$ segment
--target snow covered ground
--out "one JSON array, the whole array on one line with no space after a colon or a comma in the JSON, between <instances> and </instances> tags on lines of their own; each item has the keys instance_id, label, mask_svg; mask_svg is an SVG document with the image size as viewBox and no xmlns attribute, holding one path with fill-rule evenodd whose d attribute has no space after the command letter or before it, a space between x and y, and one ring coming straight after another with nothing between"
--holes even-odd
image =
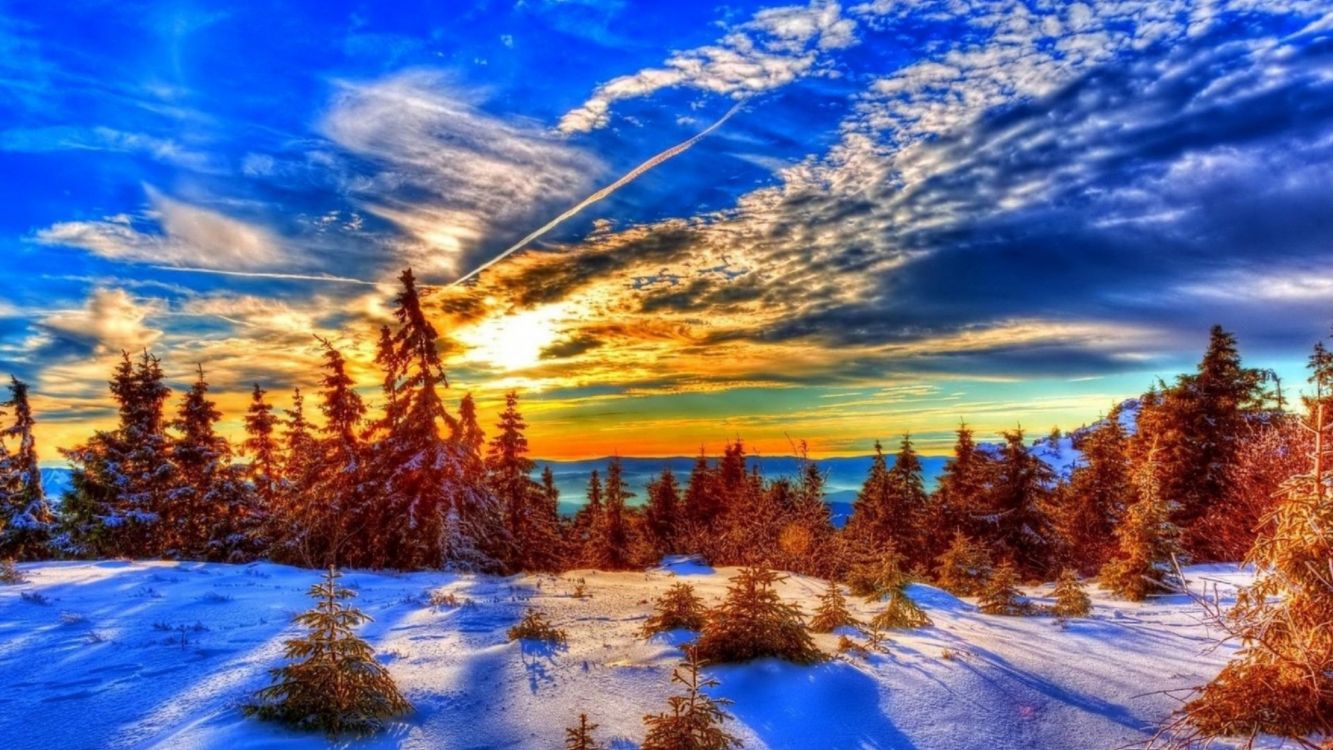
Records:
<instances>
[{"instance_id":1,"label":"snow covered ground","mask_svg":"<svg viewBox=\"0 0 1333 750\"><path fill-rule=\"evenodd\" d=\"M1213 642L1196 605L1180 596L1139 605L1113 600L1093 589L1094 615L1062 626L1049 617L1008 618L979 615L971 604L931 587L916 586L911 593L935 621L932 628L894 633L889 655L803 667L772 661L708 669L722 683L713 693L733 700L731 729L751 748L918 748L1079 748L1113 748L1144 738L1177 704L1159 691L1199 685L1219 670L1230 650L1206 651ZM23 565L29 583L0 587L0 739L12 750L59 748L315 748L329 745L322 736L296 733L242 716L239 707L281 661L282 640L297 634L290 617L309 605L305 593L317 573L283 566L111 561ZM643 573L576 572L562 576L474 577L437 573L391 574L348 571L343 582L360 592L355 602L376 619L362 630L417 710L382 735L350 743L355 748L559 748L566 728L585 711L611 748L633 749L643 736L642 715L664 709L684 633L645 642L636 634L655 597L676 580L689 580L710 603L721 598L731 569L710 570L684 561ZM570 634L567 650L509 644L504 634L529 605L539 607ZM1188 569L1195 587L1219 585L1224 598L1248 576L1227 565ZM781 591L811 613L824 582L792 575ZM472 603L462 607L431 607L428 593L453 592ZM572 596L578 578L586 579L587 599ZM832 652L837 636L816 636L821 646Z\"/></svg>"}]
</instances>

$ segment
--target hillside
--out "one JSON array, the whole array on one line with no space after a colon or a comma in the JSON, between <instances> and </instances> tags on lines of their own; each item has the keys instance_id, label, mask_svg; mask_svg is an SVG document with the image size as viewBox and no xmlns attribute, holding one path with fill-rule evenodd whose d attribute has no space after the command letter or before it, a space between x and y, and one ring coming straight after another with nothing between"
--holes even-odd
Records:
<instances>
[{"instance_id":1,"label":"hillside","mask_svg":"<svg viewBox=\"0 0 1333 750\"><path fill-rule=\"evenodd\" d=\"M971 604L925 585L911 589L936 624L921 631L894 633L889 655L803 667L770 661L707 670L722 683L713 693L733 699L731 728L752 748L912 748L923 750L1022 748L1111 748L1144 738L1177 704L1161 691L1198 685L1217 671L1230 652L1215 650L1194 604L1179 595L1139 605L1116 601L1094 590L1094 615L1062 626L1048 617L1006 618L978 615ZM295 733L243 717L238 708L280 662L282 641L296 632L289 619L308 603L304 593L317 574L283 566L109 561L23 565L29 583L0 587L0 668L9 685L0 695L0 733L13 750L60 748L310 748L327 746L323 737ZM713 571L684 561L647 572L576 572L560 576L478 577L436 573L395 574L348 572L344 582L360 592L356 602L376 619L362 629L417 710L386 733L350 746L372 748L554 748L581 711L601 725L599 735L620 750L636 747L643 735L642 714L662 710L673 690L668 681L684 635L645 642L636 636L653 598L677 579L692 582L710 603L721 597L730 569ZM528 606L538 606L569 632L569 649L555 652L507 643L504 632ZM1218 584L1225 597L1248 576L1226 565L1188 569L1194 587ZM810 612L824 582L792 576L781 590ZM431 591L454 592L471 606L431 607L426 598ZM589 599L571 596L577 578L585 578ZM817 636L820 646L832 651L836 636Z\"/></svg>"}]
</instances>

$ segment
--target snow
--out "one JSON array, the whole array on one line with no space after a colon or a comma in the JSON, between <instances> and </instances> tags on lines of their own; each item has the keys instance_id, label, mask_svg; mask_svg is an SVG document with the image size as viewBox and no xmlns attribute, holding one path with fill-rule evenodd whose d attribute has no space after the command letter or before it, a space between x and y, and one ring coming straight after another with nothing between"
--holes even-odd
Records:
<instances>
[{"instance_id":1,"label":"snow","mask_svg":"<svg viewBox=\"0 0 1333 750\"><path fill-rule=\"evenodd\" d=\"M1144 739L1178 703L1160 691L1199 685L1217 672L1231 651L1216 648L1198 606L1182 595L1136 604L1118 601L1093 588L1094 615L1062 626L1049 617L1008 618L979 615L971 603L928 586L915 585L909 590L935 623L920 631L894 631L888 654L805 667L770 660L706 670L722 683L712 694L732 700L730 728L751 748L1111 748ZM330 746L323 736L298 733L245 717L238 707L268 679L266 670L279 665L283 640L299 632L289 621L309 604L304 591L317 579L317 572L264 563L245 565L112 561L24 564L28 583L0 587L0 735L11 750L55 748L313 748ZM642 715L662 710L676 690L668 681L689 634L681 631L644 641L637 634L654 598L680 579L690 582L710 604L720 600L733 569L709 567L692 558L667 558L659 568L637 572L576 571L559 576L486 577L435 572L400 574L348 571L342 582L360 592L355 602L375 619L361 629L417 710L384 733L350 745L368 748L555 748L582 711L600 725L599 738L620 750L636 747L643 734ZM506 642L505 630L535 605L570 635L565 649ZM1249 576L1230 565L1186 569L1194 585L1229 597ZM825 586L822 581L792 575L780 591L811 613ZM456 607L429 605L430 592L451 593L472 603ZM837 635L818 635L819 646L832 652ZM1050 585L1026 590L1039 601L1050 594ZM854 599L853 608L866 620L872 607ZM572 595L581 578L588 598Z\"/></svg>"}]
</instances>

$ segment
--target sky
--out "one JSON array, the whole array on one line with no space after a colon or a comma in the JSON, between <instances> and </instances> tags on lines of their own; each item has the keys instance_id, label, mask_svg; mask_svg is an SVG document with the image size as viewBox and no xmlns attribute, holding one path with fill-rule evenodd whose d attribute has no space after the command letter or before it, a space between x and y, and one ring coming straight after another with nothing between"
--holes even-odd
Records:
<instances>
[{"instance_id":1,"label":"sky","mask_svg":"<svg viewBox=\"0 0 1333 750\"><path fill-rule=\"evenodd\" d=\"M114 418L105 383L121 351L155 350L179 389L202 364L234 434L254 382L283 406L292 387L315 388L320 333L343 347L368 398L376 398L373 344L405 266L423 281L430 316L444 337L452 400L472 391L489 421L507 389L519 390L537 456L687 455L741 436L759 453L857 454L910 430L927 453L945 453L960 419L984 437L1019 424L1036 433L1086 424L1161 378L1194 367L1214 322L1235 331L1247 363L1279 372L1290 392L1304 383L1303 358L1333 320L1333 10L1325 0L1030 2L1006 0L781 4L561 0L231 3L0 0L0 370L31 382L46 460ZM509 255L516 244L577 206L582 209ZM649 170L588 202L648 162Z\"/></svg>"}]
</instances>

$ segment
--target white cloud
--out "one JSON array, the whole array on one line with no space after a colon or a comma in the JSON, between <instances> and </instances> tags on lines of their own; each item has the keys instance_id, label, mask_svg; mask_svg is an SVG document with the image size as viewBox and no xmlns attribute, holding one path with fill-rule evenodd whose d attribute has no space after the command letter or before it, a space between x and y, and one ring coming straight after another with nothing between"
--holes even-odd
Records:
<instances>
[{"instance_id":1,"label":"white cloud","mask_svg":"<svg viewBox=\"0 0 1333 750\"><path fill-rule=\"evenodd\" d=\"M600 161L554 138L537 126L511 122L488 115L447 85L438 72L412 71L369 84L343 84L321 126L328 137L347 150L377 162L377 171L347 183L346 190L363 198L367 210L402 227L409 236L398 249L414 261L440 271L455 271L462 255L475 249L483 237L523 228L515 225L554 205L561 205L588 191L592 179L604 170Z\"/></svg>"},{"instance_id":2,"label":"white cloud","mask_svg":"<svg viewBox=\"0 0 1333 750\"><path fill-rule=\"evenodd\" d=\"M617 101L649 95L660 89L683 86L721 94L741 96L780 87L802 77L821 71L828 64L828 51L849 47L856 43L856 22L842 16L839 4L825 0L813 0L809 6L789 6L762 10L746 23L733 27L715 44L676 53L667 59L662 68L651 68L614 79L600 86L586 102L563 116L557 128L566 135L598 129L608 123L611 106Z\"/></svg>"},{"instance_id":3,"label":"white cloud","mask_svg":"<svg viewBox=\"0 0 1333 750\"><path fill-rule=\"evenodd\" d=\"M128 216L118 215L101 220L60 222L37 232L34 239L41 244L78 247L105 258L121 261L227 270L253 269L273 266L285 258L280 242L266 230L225 215L167 197L152 188L147 189L152 210L148 217L155 219L161 231L157 233L142 232Z\"/></svg>"},{"instance_id":4,"label":"white cloud","mask_svg":"<svg viewBox=\"0 0 1333 750\"><path fill-rule=\"evenodd\" d=\"M136 299L122 289L98 288L92 291L81 308L55 311L41 318L37 325L44 334L37 343L47 343L55 339L76 342L88 346L95 355L149 347L162 337L162 330L148 326L148 318L163 311L159 301Z\"/></svg>"}]
</instances>

